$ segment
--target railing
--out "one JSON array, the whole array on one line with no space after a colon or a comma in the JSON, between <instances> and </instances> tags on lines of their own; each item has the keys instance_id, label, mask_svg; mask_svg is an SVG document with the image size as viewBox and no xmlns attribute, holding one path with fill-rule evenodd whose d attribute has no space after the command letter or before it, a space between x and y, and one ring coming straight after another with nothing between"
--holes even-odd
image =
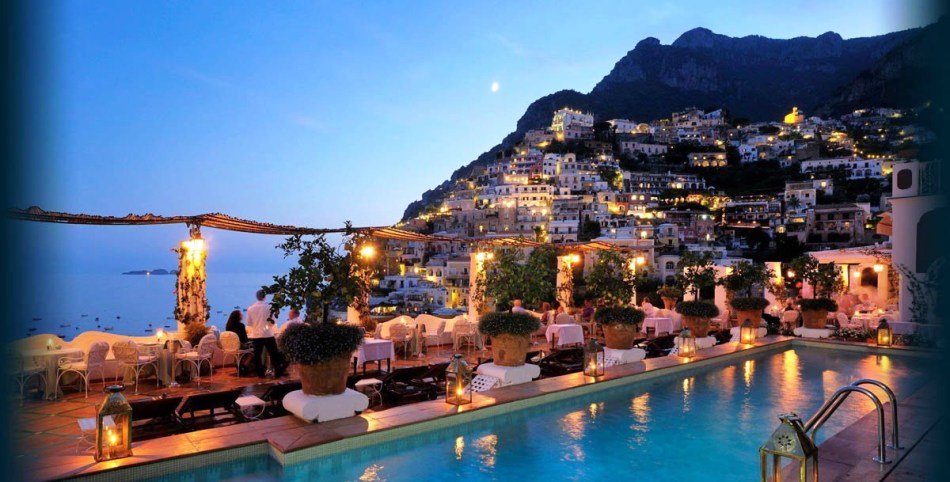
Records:
<instances>
[{"instance_id":1,"label":"railing","mask_svg":"<svg viewBox=\"0 0 950 482\"><path fill-rule=\"evenodd\" d=\"M809 434L812 440L817 443L817 432L846 399L852 393L856 392L865 395L874 403L878 421L878 455L872 459L879 464L886 464L891 462L886 456L885 431L885 421L883 405L880 400L874 393L859 385L873 385L882 389L888 396L892 409L892 438L890 447L894 449L902 449L898 440L899 434L897 408L897 400L892 390L886 385L879 381L870 379L860 379L847 386L839 388L804 425L805 432Z\"/></svg>"}]
</instances>

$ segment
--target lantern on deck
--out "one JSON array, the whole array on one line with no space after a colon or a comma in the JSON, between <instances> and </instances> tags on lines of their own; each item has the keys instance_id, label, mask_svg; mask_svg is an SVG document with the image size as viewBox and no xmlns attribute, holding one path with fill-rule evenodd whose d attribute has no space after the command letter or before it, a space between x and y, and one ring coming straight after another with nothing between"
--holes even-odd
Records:
<instances>
[{"instance_id":1,"label":"lantern on deck","mask_svg":"<svg viewBox=\"0 0 950 482\"><path fill-rule=\"evenodd\" d=\"M106 388L110 393L99 406L96 418L96 445L95 458L96 462L131 456L131 434L132 408L121 392L125 387L121 385L114 385Z\"/></svg>"},{"instance_id":2,"label":"lantern on deck","mask_svg":"<svg viewBox=\"0 0 950 482\"><path fill-rule=\"evenodd\" d=\"M792 459L799 464L799 478L800 482L818 480L818 466L817 447L805 432L801 419L794 412L786 415L780 415L781 424L760 448L760 473L762 482L781 480L782 458ZM769 468L768 455L772 455L771 472ZM810 472L812 477L807 477Z\"/></svg>"},{"instance_id":3,"label":"lantern on deck","mask_svg":"<svg viewBox=\"0 0 950 482\"><path fill-rule=\"evenodd\" d=\"M446 369L446 403L454 405L460 405L467 404L472 402L472 391L465 388L472 382L472 372L468 365L463 358L461 354L456 354Z\"/></svg>"},{"instance_id":4,"label":"lantern on deck","mask_svg":"<svg viewBox=\"0 0 950 482\"><path fill-rule=\"evenodd\" d=\"M597 378L604 376L605 364L605 349L592 338L584 348L584 375Z\"/></svg>"},{"instance_id":5,"label":"lantern on deck","mask_svg":"<svg viewBox=\"0 0 950 482\"><path fill-rule=\"evenodd\" d=\"M689 329L683 329L678 337L678 356L685 358L689 358L696 355L696 339L692 334Z\"/></svg>"},{"instance_id":6,"label":"lantern on deck","mask_svg":"<svg viewBox=\"0 0 950 482\"><path fill-rule=\"evenodd\" d=\"M887 323L886 319L881 319L881 320L877 328L877 345L881 347L890 347L892 343L893 336L893 332L891 327Z\"/></svg>"},{"instance_id":7,"label":"lantern on deck","mask_svg":"<svg viewBox=\"0 0 950 482\"><path fill-rule=\"evenodd\" d=\"M747 345L754 345L757 333L756 327L752 323L750 319L746 319L740 326L740 343Z\"/></svg>"}]
</instances>

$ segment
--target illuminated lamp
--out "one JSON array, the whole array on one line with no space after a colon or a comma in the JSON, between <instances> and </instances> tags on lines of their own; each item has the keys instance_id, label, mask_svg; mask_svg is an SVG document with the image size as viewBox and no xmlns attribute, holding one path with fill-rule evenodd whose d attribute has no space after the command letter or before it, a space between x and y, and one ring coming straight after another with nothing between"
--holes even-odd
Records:
<instances>
[{"instance_id":1,"label":"illuminated lamp","mask_svg":"<svg viewBox=\"0 0 950 482\"><path fill-rule=\"evenodd\" d=\"M592 338L584 348L584 375L596 378L604 376L605 364L605 349Z\"/></svg>"},{"instance_id":2,"label":"illuminated lamp","mask_svg":"<svg viewBox=\"0 0 950 482\"><path fill-rule=\"evenodd\" d=\"M464 389L472 382L472 372L468 365L463 358L461 354L455 354L453 359L446 369L446 403L458 406L470 403L472 402L472 391Z\"/></svg>"},{"instance_id":3,"label":"illuminated lamp","mask_svg":"<svg viewBox=\"0 0 950 482\"><path fill-rule=\"evenodd\" d=\"M877 345L880 347L889 347L892 345L893 337L893 332L891 327L887 323L886 319L882 319L879 324L877 328Z\"/></svg>"},{"instance_id":4,"label":"illuminated lamp","mask_svg":"<svg viewBox=\"0 0 950 482\"><path fill-rule=\"evenodd\" d=\"M97 462L132 456L131 445L131 435L132 407L121 393L125 387L121 385L114 385L106 388L110 393L99 406L96 418L96 445L95 458Z\"/></svg>"}]
</instances>

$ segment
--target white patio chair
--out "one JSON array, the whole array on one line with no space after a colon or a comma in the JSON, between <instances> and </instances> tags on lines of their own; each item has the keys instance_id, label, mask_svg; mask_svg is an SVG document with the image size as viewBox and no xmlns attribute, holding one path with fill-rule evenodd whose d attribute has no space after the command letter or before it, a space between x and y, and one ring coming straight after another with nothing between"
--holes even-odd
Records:
<instances>
[{"instance_id":1,"label":"white patio chair","mask_svg":"<svg viewBox=\"0 0 950 482\"><path fill-rule=\"evenodd\" d=\"M433 339L437 342L435 343L437 352L441 353L441 340L445 330L446 322L445 320L441 320L437 326L437 329L434 331L425 330L425 342L428 347L429 341ZM424 323L422 327L427 327Z\"/></svg>"},{"instance_id":2,"label":"white patio chair","mask_svg":"<svg viewBox=\"0 0 950 482\"><path fill-rule=\"evenodd\" d=\"M783 312L781 320L782 325L788 327L788 329L792 329L796 327L798 323L798 320L800 315L798 311L793 310Z\"/></svg>"},{"instance_id":3,"label":"white patio chair","mask_svg":"<svg viewBox=\"0 0 950 482\"><path fill-rule=\"evenodd\" d=\"M134 371L135 383L135 389L134 393L138 394L138 382L142 369L148 366L152 366L156 375L156 387L159 381L158 372L158 357L152 354L146 355L141 354L136 343L131 340L123 340L113 343L112 350L115 358L119 365L119 369L116 375L116 381L125 374L125 370L130 368Z\"/></svg>"},{"instance_id":4,"label":"white patio chair","mask_svg":"<svg viewBox=\"0 0 950 482\"><path fill-rule=\"evenodd\" d=\"M17 353L9 353L7 365L8 375L16 381L20 395L20 403L22 404L25 388L31 379L37 377L41 379L40 392L46 385L46 367L35 364L34 359L23 356Z\"/></svg>"},{"instance_id":5,"label":"white patio chair","mask_svg":"<svg viewBox=\"0 0 950 482\"><path fill-rule=\"evenodd\" d=\"M388 339L393 343L395 349L402 345L406 358L409 358L410 354L409 346L412 340L413 333L412 332L408 325L401 323L394 323L389 328L389 335Z\"/></svg>"},{"instance_id":6,"label":"white patio chair","mask_svg":"<svg viewBox=\"0 0 950 482\"><path fill-rule=\"evenodd\" d=\"M252 356L254 350L250 349L242 349L240 339L237 333L229 331L221 332L220 340L223 353L223 359L222 363L225 367L229 358L234 358L238 377L241 373L241 362L245 356Z\"/></svg>"},{"instance_id":7,"label":"white patio chair","mask_svg":"<svg viewBox=\"0 0 950 482\"><path fill-rule=\"evenodd\" d=\"M80 353L78 357L71 356L61 357L58 362L57 377L57 387L59 387L63 376L68 373L73 373L80 377L84 386L85 392L85 397L88 398L88 387L92 372L98 370L100 375L100 379L104 381L104 370L105 360L109 351L109 344L103 341L98 341L91 344L88 353L84 356Z\"/></svg>"},{"instance_id":8,"label":"white patio chair","mask_svg":"<svg viewBox=\"0 0 950 482\"><path fill-rule=\"evenodd\" d=\"M200 369L202 364L205 363L209 366L210 376L213 376L213 365L212 361L213 351L217 341L213 334L209 334L203 336L200 340L198 346L192 350L190 342L182 341L182 350L175 354L176 361L173 370L173 374L180 364L186 363L193 367L192 378L200 386Z\"/></svg>"},{"instance_id":9,"label":"white patio chair","mask_svg":"<svg viewBox=\"0 0 950 482\"><path fill-rule=\"evenodd\" d=\"M469 343L469 353L471 350L471 346L476 344L476 338L477 334L474 324L466 320L461 320L456 322L453 331L453 346L456 350L460 349L463 343Z\"/></svg>"}]
</instances>

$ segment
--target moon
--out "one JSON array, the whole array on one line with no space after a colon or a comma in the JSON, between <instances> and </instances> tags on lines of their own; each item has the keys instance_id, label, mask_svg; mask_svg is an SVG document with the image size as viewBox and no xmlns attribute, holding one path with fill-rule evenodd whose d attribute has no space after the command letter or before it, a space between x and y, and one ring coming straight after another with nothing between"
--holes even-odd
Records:
<instances>
[{"instance_id":1,"label":"moon","mask_svg":"<svg viewBox=\"0 0 950 482\"><path fill-rule=\"evenodd\" d=\"M490 88L491 92L495 93L499 91L500 87L500 86L499 82L495 81L494 80L491 84Z\"/></svg>"}]
</instances>

